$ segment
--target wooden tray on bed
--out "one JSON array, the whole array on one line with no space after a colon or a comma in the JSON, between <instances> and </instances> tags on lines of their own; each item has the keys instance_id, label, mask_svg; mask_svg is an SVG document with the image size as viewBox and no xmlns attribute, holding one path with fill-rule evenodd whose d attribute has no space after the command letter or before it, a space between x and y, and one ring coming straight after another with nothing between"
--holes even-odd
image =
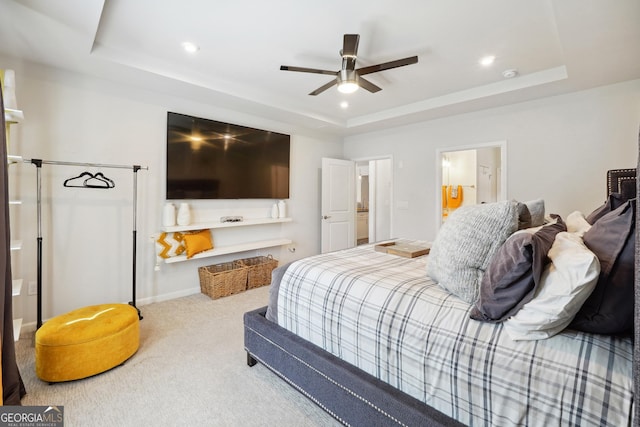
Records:
<instances>
[{"instance_id":1,"label":"wooden tray on bed","mask_svg":"<svg viewBox=\"0 0 640 427\"><path fill-rule=\"evenodd\" d=\"M422 246L400 242L388 242L375 245L374 249L379 252L411 258L422 256L428 254L430 250L430 248L426 246Z\"/></svg>"}]
</instances>

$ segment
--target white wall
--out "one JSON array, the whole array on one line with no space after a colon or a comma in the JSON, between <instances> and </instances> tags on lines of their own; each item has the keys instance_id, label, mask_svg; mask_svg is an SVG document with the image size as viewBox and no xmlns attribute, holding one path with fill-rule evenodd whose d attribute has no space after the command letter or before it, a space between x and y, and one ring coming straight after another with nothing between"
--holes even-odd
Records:
<instances>
[{"instance_id":1,"label":"white wall","mask_svg":"<svg viewBox=\"0 0 640 427\"><path fill-rule=\"evenodd\" d=\"M436 232L436 179L436 150L507 140L507 194L510 199L528 200L543 196L546 202L547 211L565 216L574 210L589 212L601 204L606 198L606 171L610 169L636 167L637 157L638 131L640 124L640 79L611 86L453 117L345 138L344 157L356 159L366 156L394 155L394 234L399 237L433 239Z\"/></svg>"},{"instance_id":2,"label":"white wall","mask_svg":"<svg viewBox=\"0 0 640 427\"><path fill-rule=\"evenodd\" d=\"M18 106L25 111L26 121L13 128L11 153L30 158L72 161L147 165L150 170L139 172L138 217L138 303L143 303L199 292L197 267L239 257L271 253L282 263L320 252L319 194L321 157L369 158L393 156L393 236L432 239L436 232L435 149L506 140L508 144L508 197L523 200L544 196L549 211L565 215L575 209L589 211L605 200L605 170L636 166L638 127L640 123L640 80L597 89L347 138L343 146L339 139L322 135L291 133L285 125L226 109L221 105L196 103L44 67L0 57L0 67L16 69ZM241 235L251 234L254 239L280 236L294 239L295 252L280 248L161 266L159 271L155 272L155 247L150 237L159 231L164 197L164 162L166 138L166 114L168 110L292 134L291 193L288 207L293 223L247 229ZM62 182L85 168L43 166L44 319L85 304L131 301L132 172L124 170L104 170L116 183L115 190L87 190L62 188ZM35 323L35 296L26 296L27 283L36 280L36 255L35 166L27 164L10 166L11 185L17 182L23 205L11 213L15 237L24 240L24 250L14 256L15 275L26 279L22 297L14 300L14 311L28 323ZM212 201L194 203L195 214L213 215L235 209L268 211L273 201L234 202Z\"/></svg>"},{"instance_id":3,"label":"white wall","mask_svg":"<svg viewBox=\"0 0 640 427\"><path fill-rule=\"evenodd\" d=\"M294 222L238 229L237 237L246 241L285 237L295 241L291 247L273 248L213 258L161 265L156 272L155 245L151 237L160 231L164 192L166 136L166 111L173 111L286 133L292 133L284 125L212 105L197 104L186 100L166 97L159 93L149 93L80 75L6 59L0 63L3 68L13 68L16 72L18 107L25 111L26 120L14 128L10 153L29 158L66 161L149 166L147 171L138 171L137 272L137 300L139 304L200 292L197 267L249 256L272 254L282 263L319 252L319 173L322 157L341 157L342 151L341 140L329 136L291 134L291 189L288 210ZM109 302L126 302L132 299L132 189L133 171L118 169L100 169L117 184L113 190L95 190L64 188L63 181L85 170L96 172L97 168L44 165L42 169L43 269L43 319L81 306ZM28 283L36 281L36 167L29 164L11 165L10 179L19 183L17 191L23 203L12 217L13 238L23 239L24 249L14 255L14 277L22 277L25 282L22 297L14 299L14 313L33 325L36 318L36 296L27 296ZM218 219L221 214L264 211L264 217L268 217L273 200L249 201L201 201L192 203L194 219ZM232 237L213 231L214 242Z\"/></svg>"}]
</instances>

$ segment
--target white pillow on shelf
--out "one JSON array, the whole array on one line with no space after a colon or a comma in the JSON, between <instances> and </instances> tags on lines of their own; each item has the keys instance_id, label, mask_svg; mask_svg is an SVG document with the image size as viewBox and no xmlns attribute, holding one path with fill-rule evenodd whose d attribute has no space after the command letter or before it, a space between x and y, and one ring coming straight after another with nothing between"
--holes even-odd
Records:
<instances>
[{"instance_id":1,"label":"white pillow on shelf","mask_svg":"<svg viewBox=\"0 0 640 427\"><path fill-rule=\"evenodd\" d=\"M180 232L161 232L156 241L157 256L163 259L165 259L185 254L186 249L184 242L184 233Z\"/></svg>"}]
</instances>

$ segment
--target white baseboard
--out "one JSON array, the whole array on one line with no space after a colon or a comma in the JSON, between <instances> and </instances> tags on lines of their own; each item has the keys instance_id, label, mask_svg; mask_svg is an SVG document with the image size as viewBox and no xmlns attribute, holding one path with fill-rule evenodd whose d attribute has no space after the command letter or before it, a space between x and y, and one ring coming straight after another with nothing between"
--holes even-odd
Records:
<instances>
[{"instance_id":1,"label":"white baseboard","mask_svg":"<svg viewBox=\"0 0 640 427\"><path fill-rule=\"evenodd\" d=\"M139 308L142 306L153 303L166 301L183 297L199 293L201 292L200 286L184 290L140 299L136 299L136 307ZM36 330L36 326L37 322L33 321L35 322L23 323L21 327L20 335L28 333L34 333ZM43 319L43 323L47 321L49 319ZM127 304L128 302L122 302Z\"/></svg>"},{"instance_id":2,"label":"white baseboard","mask_svg":"<svg viewBox=\"0 0 640 427\"><path fill-rule=\"evenodd\" d=\"M136 299L136 306L140 306L153 303L166 301L187 296L195 294L202 292L201 291L200 287L195 287L179 291L140 299Z\"/></svg>"}]
</instances>

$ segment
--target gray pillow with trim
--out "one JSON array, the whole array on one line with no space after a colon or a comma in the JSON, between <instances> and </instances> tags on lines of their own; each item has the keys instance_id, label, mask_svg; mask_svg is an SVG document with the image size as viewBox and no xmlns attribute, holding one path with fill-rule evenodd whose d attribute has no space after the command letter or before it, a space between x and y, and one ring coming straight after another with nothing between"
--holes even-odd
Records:
<instances>
[{"instance_id":1,"label":"gray pillow with trim","mask_svg":"<svg viewBox=\"0 0 640 427\"><path fill-rule=\"evenodd\" d=\"M454 211L442 226L431 248L426 269L428 276L442 287L463 300L472 304L477 300L479 287L482 277L494 255L509 236L518 229L518 210L516 201L504 201L472 206L464 206Z\"/></svg>"},{"instance_id":2,"label":"gray pillow with trim","mask_svg":"<svg viewBox=\"0 0 640 427\"><path fill-rule=\"evenodd\" d=\"M583 237L585 245L598 257L601 269L596 287L577 313L569 327L577 330L600 334L625 334L633 332L634 323L635 261L635 253L636 199L632 199L598 219Z\"/></svg>"},{"instance_id":3,"label":"gray pillow with trim","mask_svg":"<svg viewBox=\"0 0 640 427\"><path fill-rule=\"evenodd\" d=\"M531 300L539 287L544 269L550 260L547 255L553 244L557 234L568 230L559 215L552 215L557 222L543 226L538 229L518 231L509 237L499 249L486 270L481 282L478 300L470 313L471 319L490 322L501 322L518 312L522 306Z\"/></svg>"}]
</instances>

